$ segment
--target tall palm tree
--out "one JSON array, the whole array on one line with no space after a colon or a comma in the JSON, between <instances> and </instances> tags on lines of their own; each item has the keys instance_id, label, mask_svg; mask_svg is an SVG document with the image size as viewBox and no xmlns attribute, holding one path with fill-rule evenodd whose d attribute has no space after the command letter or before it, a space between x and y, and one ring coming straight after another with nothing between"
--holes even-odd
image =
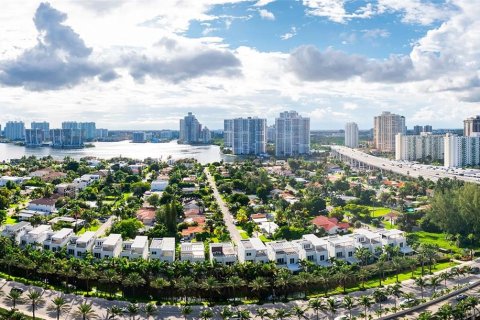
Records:
<instances>
[{"instance_id":1,"label":"tall palm tree","mask_svg":"<svg viewBox=\"0 0 480 320\"><path fill-rule=\"evenodd\" d=\"M130 320L136 320L136 316L138 315L140 311L140 307L136 304L134 303L130 303L127 305L126 312L128 313L129 317Z\"/></svg>"},{"instance_id":2,"label":"tall palm tree","mask_svg":"<svg viewBox=\"0 0 480 320\"><path fill-rule=\"evenodd\" d=\"M308 302L310 308L313 309L316 315L316 320L319 320L319 312L324 309L324 304L322 300L317 298L318 299L313 299L309 300L309 304Z\"/></svg>"},{"instance_id":3,"label":"tall palm tree","mask_svg":"<svg viewBox=\"0 0 480 320\"><path fill-rule=\"evenodd\" d=\"M66 311L69 309L68 304L64 297L60 295L53 299L51 304L48 308L55 311L57 320L61 319L60 318L61 313Z\"/></svg>"},{"instance_id":4,"label":"tall palm tree","mask_svg":"<svg viewBox=\"0 0 480 320\"><path fill-rule=\"evenodd\" d=\"M355 306L355 304L354 300L350 295L349 297L348 295L343 298L342 305L349 313L349 318L352 319L352 310Z\"/></svg>"},{"instance_id":5,"label":"tall palm tree","mask_svg":"<svg viewBox=\"0 0 480 320\"><path fill-rule=\"evenodd\" d=\"M143 312L144 312L147 318L147 320L151 318L149 317L154 317L158 310L155 304L150 302L150 303L145 304L144 309L143 307Z\"/></svg>"},{"instance_id":6,"label":"tall palm tree","mask_svg":"<svg viewBox=\"0 0 480 320\"><path fill-rule=\"evenodd\" d=\"M358 304L364 307L364 311L365 319L368 319L368 309L371 307L372 303L371 298L367 295L361 295L358 300Z\"/></svg>"},{"instance_id":7,"label":"tall palm tree","mask_svg":"<svg viewBox=\"0 0 480 320\"><path fill-rule=\"evenodd\" d=\"M291 309L291 313L299 319L297 320L308 319L308 317L306 315L306 309L303 308L299 306L295 306Z\"/></svg>"},{"instance_id":8,"label":"tall palm tree","mask_svg":"<svg viewBox=\"0 0 480 320\"><path fill-rule=\"evenodd\" d=\"M18 290L11 290L9 294L5 297L12 303L13 307L13 309L16 309L16 304L22 301L22 295L23 293Z\"/></svg>"},{"instance_id":9,"label":"tall palm tree","mask_svg":"<svg viewBox=\"0 0 480 320\"><path fill-rule=\"evenodd\" d=\"M234 303L236 303L236 290L241 287L245 285L245 281L241 278L235 275L229 278L226 283L227 287L231 288L232 290L233 295Z\"/></svg>"},{"instance_id":10,"label":"tall palm tree","mask_svg":"<svg viewBox=\"0 0 480 320\"><path fill-rule=\"evenodd\" d=\"M447 303L447 304L442 305L435 314L436 317L441 320L448 320L452 318L453 314L453 309L451 304Z\"/></svg>"},{"instance_id":11,"label":"tall palm tree","mask_svg":"<svg viewBox=\"0 0 480 320\"><path fill-rule=\"evenodd\" d=\"M435 297L436 289L439 285L441 280L438 276L433 276L429 279L430 281L430 287L431 285L433 290L432 294L432 298L434 295Z\"/></svg>"},{"instance_id":12,"label":"tall palm tree","mask_svg":"<svg viewBox=\"0 0 480 320\"><path fill-rule=\"evenodd\" d=\"M388 297L388 295L386 291L387 290L377 289L375 291L374 289L373 295L374 301L380 305L380 309L382 309L382 304Z\"/></svg>"},{"instance_id":13,"label":"tall palm tree","mask_svg":"<svg viewBox=\"0 0 480 320\"><path fill-rule=\"evenodd\" d=\"M30 302L32 309L32 316L33 320L35 320L35 313L37 306L43 302L42 296L41 292L33 289L29 289L27 294L27 298Z\"/></svg>"},{"instance_id":14,"label":"tall palm tree","mask_svg":"<svg viewBox=\"0 0 480 320\"><path fill-rule=\"evenodd\" d=\"M228 319L234 315L234 313L231 309L230 307L224 306L220 312L219 311L219 316L223 319L225 320Z\"/></svg>"},{"instance_id":15,"label":"tall palm tree","mask_svg":"<svg viewBox=\"0 0 480 320\"><path fill-rule=\"evenodd\" d=\"M189 276L184 276L186 277L181 277L177 278L174 284L176 289L179 291L184 298L186 303L187 303L188 299L188 292L191 292L194 287L193 285L195 282L193 278Z\"/></svg>"},{"instance_id":16,"label":"tall palm tree","mask_svg":"<svg viewBox=\"0 0 480 320\"><path fill-rule=\"evenodd\" d=\"M270 315L269 311L265 308L260 308L256 310L257 315L261 320L265 320L265 319L270 317Z\"/></svg>"},{"instance_id":17,"label":"tall palm tree","mask_svg":"<svg viewBox=\"0 0 480 320\"><path fill-rule=\"evenodd\" d=\"M439 278L443 281L444 281L444 285L446 289L447 287L447 281L451 279L452 277L451 273L447 272L441 272L443 273L439 274Z\"/></svg>"},{"instance_id":18,"label":"tall palm tree","mask_svg":"<svg viewBox=\"0 0 480 320\"><path fill-rule=\"evenodd\" d=\"M269 285L268 281L263 277L258 277L251 281L249 285L250 286L252 291L256 294L259 300L260 301L262 297L262 293L263 293L268 289Z\"/></svg>"},{"instance_id":19,"label":"tall palm tree","mask_svg":"<svg viewBox=\"0 0 480 320\"><path fill-rule=\"evenodd\" d=\"M211 276L210 276L201 283L200 287L205 290L209 294L210 302L213 303L213 300L214 294L219 292L219 289L220 285L218 281L215 277Z\"/></svg>"},{"instance_id":20,"label":"tall palm tree","mask_svg":"<svg viewBox=\"0 0 480 320\"><path fill-rule=\"evenodd\" d=\"M403 293L401 289L401 285L397 283L389 287L388 292L389 290L389 294L393 295L395 297L394 302L394 307L396 310L397 306L397 299L401 297L402 293Z\"/></svg>"},{"instance_id":21,"label":"tall palm tree","mask_svg":"<svg viewBox=\"0 0 480 320\"><path fill-rule=\"evenodd\" d=\"M86 320L93 319L98 317L92 307L92 303L90 303L84 302L79 305L74 313L77 316L82 318L82 320Z\"/></svg>"},{"instance_id":22,"label":"tall palm tree","mask_svg":"<svg viewBox=\"0 0 480 320\"><path fill-rule=\"evenodd\" d=\"M133 272L129 274L128 274L126 278L124 279L123 283L125 287L128 287L132 289L132 295L135 296L135 289L142 286L146 283L145 279L137 272Z\"/></svg>"},{"instance_id":23,"label":"tall palm tree","mask_svg":"<svg viewBox=\"0 0 480 320\"><path fill-rule=\"evenodd\" d=\"M424 296L424 290L427 285L425 278L420 277L415 279L415 284L420 288L421 292L421 297L423 300Z\"/></svg>"},{"instance_id":24,"label":"tall palm tree","mask_svg":"<svg viewBox=\"0 0 480 320\"><path fill-rule=\"evenodd\" d=\"M188 315L190 315L193 311L191 307L187 305L183 307L182 306L181 312L184 317L185 320L187 320Z\"/></svg>"},{"instance_id":25,"label":"tall palm tree","mask_svg":"<svg viewBox=\"0 0 480 320\"><path fill-rule=\"evenodd\" d=\"M336 301L332 298L328 298L326 301L326 308L327 310L331 315L332 320L334 318L337 311L337 306Z\"/></svg>"}]
</instances>

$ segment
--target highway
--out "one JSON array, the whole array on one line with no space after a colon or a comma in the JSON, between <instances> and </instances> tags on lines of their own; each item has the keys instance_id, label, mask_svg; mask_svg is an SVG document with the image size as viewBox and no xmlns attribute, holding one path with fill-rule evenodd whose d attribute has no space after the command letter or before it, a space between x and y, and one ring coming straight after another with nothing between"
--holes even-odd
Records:
<instances>
[{"instance_id":1,"label":"highway","mask_svg":"<svg viewBox=\"0 0 480 320\"><path fill-rule=\"evenodd\" d=\"M421 176L426 179L436 181L440 178L445 178L456 179L474 183L480 183L480 170L475 170L449 169L439 166L433 166L417 164L411 162L401 161L396 161L370 155L358 150L340 146L331 146L332 150L342 156L344 162L348 162L346 158L361 162L369 166L375 167L381 170L391 171L395 173L410 177L417 178ZM468 174L474 175L477 174L477 177L472 176L468 176ZM463 171L467 172L466 176L463 172Z\"/></svg>"}]
</instances>

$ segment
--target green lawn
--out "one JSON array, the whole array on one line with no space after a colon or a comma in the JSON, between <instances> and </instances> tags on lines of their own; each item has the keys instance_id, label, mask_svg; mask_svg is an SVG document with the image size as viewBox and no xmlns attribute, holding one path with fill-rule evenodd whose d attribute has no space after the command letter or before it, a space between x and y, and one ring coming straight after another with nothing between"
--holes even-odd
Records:
<instances>
[{"instance_id":1,"label":"green lawn","mask_svg":"<svg viewBox=\"0 0 480 320\"><path fill-rule=\"evenodd\" d=\"M239 230L240 235L242 238L243 239L249 239L249 237L246 231L241 228L240 226L236 226L237 230Z\"/></svg>"},{"instance_id":2,"label":"green lawn","mask_svg":"<svg viewBox=\"0 0 480 320\"><path fill-rule=\"evenodd\" d=\"M99 223L92 225L88 228L87 229L84 227L76 233L79 235L83 234L87 231L94 231L94 232L98 230L100 226L100 223Z\"/></svg>"},{"instance_id":3,"label":"green lawn","mask_svg":"<svg viewBox=\"0 0 480 320\"><path fill-rule=\"evenodd\" d=\"M14 224L18 222L17 219L13 218L10 216L9 215L6 219L5 224L8 225Z\"/></svg>"},{"instance_id":4,"label":"green lawn","mask_svg":"<svg viewBox=\"0 0 480 320\"><path fill-rule=\"evenodd\" d=\"M392 211L392 209L384 207L375 207L369 206L370 213L371 212L373 211L372 215L374 218L381 217L387 214Z\"/></svg>"},{"instance_id":5,"label":"green lawn","mask_svg":"<svg viewBox=\"0 0 480 320\"><path fill-rule=\"evenodd\" d=\"M422 231L418 231L408 235L420 243L431 244L437 245L441 248L451 250L456 253L461 253L461 249L456 246L454 242L446 239L446 234L440 233L435 233Z\"/></svg>"},{"instance_id":6,"label":"green lawn","mask_svg":"<svg viewBox=\"0 0 480 320\"><path fill-rule=\"evenodd\" d=\"M267 238L266 238L263 234L259 236L259 238L262 242L267 243L265 242L270 242L271 240Z\"/></svg>"}]
</instances>

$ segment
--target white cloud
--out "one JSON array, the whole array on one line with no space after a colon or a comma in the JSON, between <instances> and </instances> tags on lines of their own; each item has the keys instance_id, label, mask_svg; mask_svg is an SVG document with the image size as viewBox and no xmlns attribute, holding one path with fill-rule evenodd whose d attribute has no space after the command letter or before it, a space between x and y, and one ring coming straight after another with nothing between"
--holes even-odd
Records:
<instances>
[{"instance_id":1,"label":"white cloud","mask_svg":"<svg viewBox=\"0 0 480 320\"><path fill-rule=\"evenodd\" d=\"M438 2L417 0L378 0L378 13L381 14L385 12L401 12L402 16L402 22L407 23L426 25L429 25L437 21L443 21L452 15L453 10L452 6L445 4L438 4Z\"/></svg>"},{"instance_id":2,"label":"white cloud","mask_svg":"<svg viewBox=\"0 0 480 320\"><path fill-rule=\"evenodd\" d=\"M325 17L334 22L343 23L354 18L360 19L364 19L372 17L375 13L373 5L369 3L362 7L358 8L355 12L351 13L347 13L345 8L345 4L346 0L303 0L303 5L307 7L307 13L314 16Z\"/></svg>"},{"instance_id":3,"label":"white cloud","mask_svg":"<svg viewBox=\"0 0 480 320\"><path fill-rule=\"evenodd\" d=\"M265 9L260 9L259 12L261 18L267 20L275 20L275 15L271 12Z\"/></svg>"},{"instance_id":4,"label":"white cloud","mask_svg":"<svg viewBox=\"0 0 480 320\"><path fill-rule=\"evenodd\" d=\"M290 31L280 36L281 39L283 40L287 40L297 35L297 28L295 27L291 27Z\"/></svg>"},{"instance_id":5,"label":"white cloud","mask_svg":"<svg viewBox=\"0 0 480 320\"><path fill-rule=\"evenodd\" d=\"M275 0L260 0L258 1L253 5L259 7L265 6L271 3L277 1Z\"/></svg>"},{"instance_id":6,"label":"white cloud","mask_svg":"<svg viewBox=\"0 0 480 320\"><path fill-rule=\"evenodd\" d=\"M363 37L368 39L383 38L387 38L390 36L390 32L388 30L380 28L376 28L374 29L370 29L362 30L363 36Z\"/></svg>"}]
</instances>

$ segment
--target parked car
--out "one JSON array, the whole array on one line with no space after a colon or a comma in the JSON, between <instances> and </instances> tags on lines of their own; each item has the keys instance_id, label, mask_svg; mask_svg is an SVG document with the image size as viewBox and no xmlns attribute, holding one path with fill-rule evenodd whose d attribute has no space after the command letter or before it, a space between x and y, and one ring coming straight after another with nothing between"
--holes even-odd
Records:
<instances>
[{"instance_id":1,"label":"parked car","mask_svg":"<svg viewBox=\"0 0 480 320\"><path fill-rule=\"evenodd\" d=\"M478 267L473 267L470 269L470 273L473 274L479 274L480 272L480 268Z\"/></svg>"},{"instance_id":2,"label":"parked car","mask_svg":"<svg viewBox=\"0 0 480 320\"><path fill-rule=\"evenodd\" d=\"M409 298L407 299L401 300L399 304L400 307L409 307L413 305L416 301L415 299Z\"/></svg>"},{"instance_id":3,"label":"parked car","mask_svg":"<svg viewBox=\"0 0 480 320\"><path fill-rule=\"evenodd\" d=\"M462 301L468 298L468 295L464 294L460 294L456 296L455 299L457 301Z\"/></svg>"}]
</instances>

